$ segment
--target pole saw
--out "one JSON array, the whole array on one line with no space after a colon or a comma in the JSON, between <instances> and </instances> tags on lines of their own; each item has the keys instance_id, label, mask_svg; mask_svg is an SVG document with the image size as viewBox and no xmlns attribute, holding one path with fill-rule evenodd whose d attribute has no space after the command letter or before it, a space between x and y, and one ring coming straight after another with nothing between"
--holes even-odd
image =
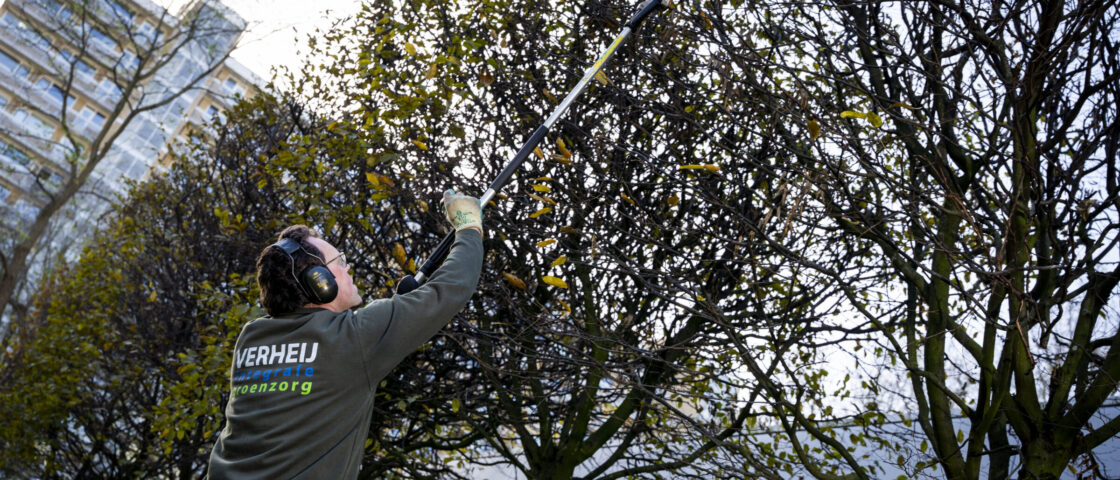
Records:
<instances>
[{"instance_id":1,"label":"pole saw","mask_svg":"<svg viewBox=\"0 0 1120 480\"><path fill-rule=\"evenodd\" d=\"M567 110L577 97L585 90L589 83L602 69L607 60L612 57L617 49L640 25L648 16L658 10L671 7L673 0L647 0L639 5L637 12L625 25L622 31L599 57L597 61L588 68L582 78L555 109L544 123L537 128L512 159L503 169L480 198L480 204L483 208L496 194L504 186L508 183L513 175L547 135L552 127ZM454 229L442 240L435 250L422 265L416 275L407 275L399 281L396 290L397 295L407 293L419 287L442 264L449 252L455 238Z\"/></svg>"}]
</instances>

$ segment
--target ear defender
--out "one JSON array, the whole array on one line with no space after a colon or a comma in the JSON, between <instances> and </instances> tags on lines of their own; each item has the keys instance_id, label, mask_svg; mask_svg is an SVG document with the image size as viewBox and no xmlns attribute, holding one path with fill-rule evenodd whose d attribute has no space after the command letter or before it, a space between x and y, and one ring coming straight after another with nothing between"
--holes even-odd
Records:
<instances>
[{"instance_id":1,"label":"ear defender","mask_svg":"<svg viewBox=\"0 0 1120 480\"><path fill-rule=\"evenodd\" d=\"M336 298L338 290L336 279L327 266L321 265L316 265L305 268L297 276L294 270L295 259L291 256L295 251L303 249L300 243L290 238L285 238L272 245L279 248L287 254L291 262L292 268L292 277L308 297L314 300L318 304L328 304Z\"/></svg>"},{"instance_id":2,"label":"ear defender","mask_svg":"<svg viewBox=\"0 0 1120 480\"><path fill-rule=\"evenodd\" d=\"M299 279L301 284L310 295L316 299L316 303L322 304L329 303L337 297L338 287L335 278L328 268L324 266L312 266L303 270L300 274Z\"/></svg>"}]
</instances>

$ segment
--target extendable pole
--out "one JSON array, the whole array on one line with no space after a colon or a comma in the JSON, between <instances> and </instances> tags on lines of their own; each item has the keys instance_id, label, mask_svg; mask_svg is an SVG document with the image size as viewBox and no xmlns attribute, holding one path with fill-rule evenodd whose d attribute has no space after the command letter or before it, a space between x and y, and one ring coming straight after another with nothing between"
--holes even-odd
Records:
<instances>
[{"instance_id":1,"label":"extendable pole","mask_svg":"<svg viewBox=\"0 0 1120 480\"><path fill-rule=\"evenodd\" d=\"M547 135L552 127L569 108L574 101L587 87L590 82L602 69L607 60L614 54L616 50L649 15L660 9L670 7L673 0L647 0L638 6L638 10L611 44L586 71L582 78L553 111L546 121L537 128L512 159L503 169L479 199L483 208L491 201L498 191L508 183L513 175ZM418 288L443 262L450 250L455 238L455 232L451 231L440 243L435 250L422 265L415 276L409 275L401 279L396 288L396 294L403 294Z\"/></svg>"}]
</instances>

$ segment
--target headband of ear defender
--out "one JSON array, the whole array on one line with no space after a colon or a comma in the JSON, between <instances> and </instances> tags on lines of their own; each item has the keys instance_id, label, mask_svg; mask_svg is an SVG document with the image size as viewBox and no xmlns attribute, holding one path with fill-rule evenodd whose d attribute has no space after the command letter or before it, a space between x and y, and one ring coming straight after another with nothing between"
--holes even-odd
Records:
<instances>
[{"instance_id":1,"label":"headband of ear defender","mask_svg":"<svg viewBox=\"0 0 1120 480\"><path fill-rule=\"evenodd\" d=\"M326 265L313 265L302 270L297 277L294 267L295 261L292 255L295 251L303 249L300 243L290 238L285 238L273 245L281 249L289 258L291 262L292 276L303 291L318 304L328 304L336 298L338 289L337 283L334 276ZM325 261L320 257L321 262ZM307 254L311 253L304 250Z\"/></svg>"}]
</instances>

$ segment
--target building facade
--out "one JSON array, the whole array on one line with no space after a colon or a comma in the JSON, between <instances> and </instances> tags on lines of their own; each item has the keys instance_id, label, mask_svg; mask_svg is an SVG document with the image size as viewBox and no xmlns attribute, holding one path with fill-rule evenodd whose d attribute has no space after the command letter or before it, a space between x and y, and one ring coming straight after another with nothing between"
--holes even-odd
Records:
<instances>
[{"instance_id":1,"label":"building facade","mask_svg":"<svg viewBox=\"0 0 1120 480\"><path fill-rule=\"evenodd\" d=\"M148 0L0 0L0 121L0 248L7 249L26 237L30 227L60 205L57 199L67 197L65 204L51 215L50 230L34 247L39 260L62 252L96 227L96 221L129 180L139 181L168 168L167 150L191 130L231 106L238 96L252 95L258 80L251 72L229 57L247 23L218 0L192 0L175 15Z\"/></svg>"}]
</instances>

